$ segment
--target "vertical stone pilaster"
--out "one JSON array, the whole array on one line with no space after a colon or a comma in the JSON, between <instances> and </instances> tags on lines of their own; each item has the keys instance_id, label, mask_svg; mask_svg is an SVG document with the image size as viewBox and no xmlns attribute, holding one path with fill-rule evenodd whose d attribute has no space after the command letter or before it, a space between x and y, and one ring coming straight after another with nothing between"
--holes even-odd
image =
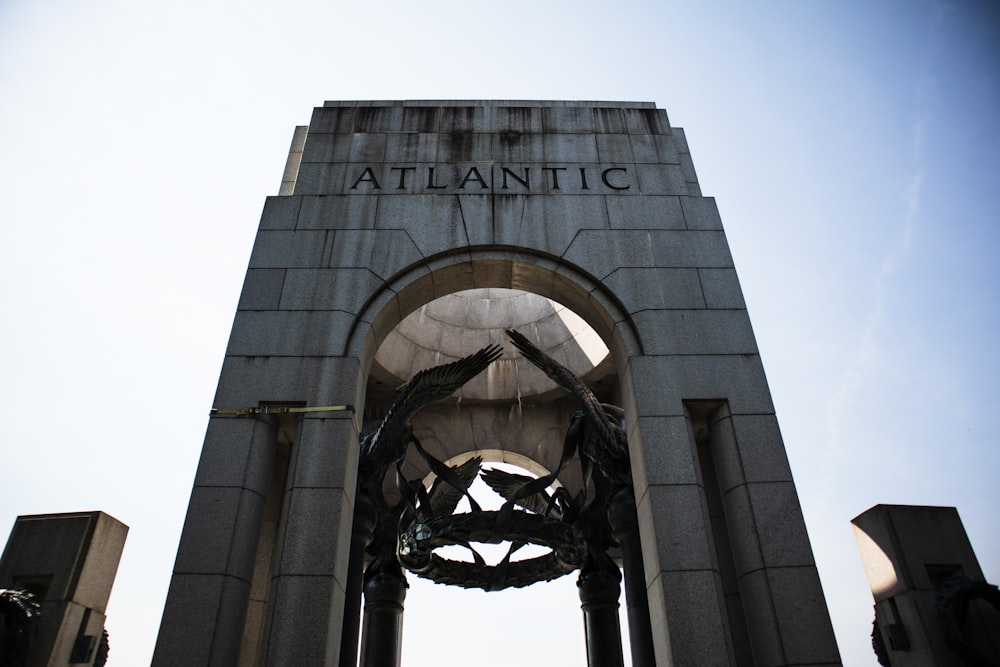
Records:
<instances>
[{"instance_id":1,"label":"vertical stone pilaster","mask_svg":"<svg viewBox=\"0 0 1000 667\"><path fill-rule=\"evenodd\" d=\"M357 436L350 416L332 417L322 414L303 418L298 439L293 445L271 585L270 609L264 654L265 663L271 665L312 664L333 664L339 655L345 605L352 526L356 459L347 453L357 450Z\"/></svg>"},{"instance_id":2,"label":"vertical stone pilaster","mask_svg":"<svg viewBox=\"0 0 1000 667\"><path fill-rule=\"evenodd\" d=\"M153 665L200 664L236 664L240 652L266 498L277 445L275 419L258 417L217 417L210 422L183 532L153 659Z\"/></svg>"}]
</instances>

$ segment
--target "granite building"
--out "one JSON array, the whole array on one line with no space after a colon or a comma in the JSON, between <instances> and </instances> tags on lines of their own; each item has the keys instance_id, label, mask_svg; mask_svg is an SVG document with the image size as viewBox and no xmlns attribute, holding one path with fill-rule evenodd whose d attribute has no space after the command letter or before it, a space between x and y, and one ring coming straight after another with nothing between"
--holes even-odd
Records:
<instances>
[{"instance_id":1,"label":"granite building","mask_svg":"<svg viewBox=\"0 0 1000 667\"><path fill-rule=\"evenodd\" d=\"M278 196L266 200L231 335L177 555L153 664L354 665L359 638L360 574L355 517L360 435L388 411L399 387L421 369L455 361L491 344L504 346L503 356L460 389L458 397L421 410L412 429L428 453L452 466L475 456L514 464L537 476L558 469L564 433L576 406L510 346L503 330L515 328L587 383L601 400L624 408L638 540L637 563L623 567L634 637L646 636L650 645L632 649L635 665L836 665L840 659L754 336L715 201L701 194L684 134L652 103L521 101L337 102L315 108L309 126L296 129ZM426 479L429 464L411 451L400 469L408 479ZM584 484L580 465L563 469L557 482L571 492Z\"/></svg>"}]
</instances>

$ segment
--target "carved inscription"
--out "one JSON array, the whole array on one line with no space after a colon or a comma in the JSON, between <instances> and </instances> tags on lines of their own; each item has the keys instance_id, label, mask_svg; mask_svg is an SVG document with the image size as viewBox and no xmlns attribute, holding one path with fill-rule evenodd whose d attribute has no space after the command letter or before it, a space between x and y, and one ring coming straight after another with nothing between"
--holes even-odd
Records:
<instances>
[{"instance_id":1,"label":"carved inscription","mask_svg":"<svg viewBox=\"0 0 1000 667\"><path fill-rule=\"evenodd\" d=\"M628 191L633 188L633 176L628 167L599 165L577 166L511 166L464 164L439 164L435 165L400 165L354 166L349 178L347 192L366 193L378 192L391 193L432 193L436 192L467 193L500 192L506 193L577 192L594 190L609 193Z\"/></svg>"}]
</instances>

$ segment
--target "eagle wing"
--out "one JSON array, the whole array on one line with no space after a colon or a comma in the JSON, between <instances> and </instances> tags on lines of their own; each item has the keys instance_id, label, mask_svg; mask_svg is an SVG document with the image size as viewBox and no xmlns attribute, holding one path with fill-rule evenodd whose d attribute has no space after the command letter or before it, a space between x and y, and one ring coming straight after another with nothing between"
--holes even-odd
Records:
<instances>
[{"instance_id":1,"label":"eagle wing","mask_svg":"<svg viewBox=\"0 0 1000 667\"><path fill-rule=\"evenodd\" d=\"M457 361L423 370L414 375L396 399L377 428L363 439L361 447L362 466L364 470L381 471L382 475L397 460L404 455L409 439L410 421L419 410L429 404L447 397L485 369L502 354L502 347L495 345L482 348L474 354Z\"/></svg>"},{"instance_id":2,"label":"eagle wing","mask_svg":"<svg viewBox=\"0 0 1000 667\"><path fill-rule=\"evenodd\" d=\"M561 508L557 505L550 501L550 497L543 491L538 492L522 497L517 497L518 492L527 484L533 482L535 478L493 468L484 470L481 474L482 479L497 493L508 500L516 497L515 503L528 510L540 515L561 518Z\"/></svg>"},{"instance_id":3,"label":"eagle wing","mask_svg":"<svg viewBox=\"0 0 1000 667\"><path fill-rule=\"evenodd\" d=\"M463 492L440 477L434 481L428 494L431 516L443 516L452 514L463 496ZM482 457L476 456L462 464L451 468L464 485L466 491L477 476L482 461Z\"/></svg>"},{"instance_id":4,"label":"eagle wing","mask_svg":"<svg viewBox=\"0 0 1000 667\"><path fill-rule=\"evenodd\" d=\"M581 403L583 419L587 427L588 436L596 440L594 444L599 446L584 453L594 458L606 475L620 477L619 473L611 471L629 471L628 447L621 421L621 408L602 404L590 388L565 367L543 352L515 329L507 329L506 333L514 345L528 361L537 367L557 384L565 389Z\"/></svg>"}]
</instances>

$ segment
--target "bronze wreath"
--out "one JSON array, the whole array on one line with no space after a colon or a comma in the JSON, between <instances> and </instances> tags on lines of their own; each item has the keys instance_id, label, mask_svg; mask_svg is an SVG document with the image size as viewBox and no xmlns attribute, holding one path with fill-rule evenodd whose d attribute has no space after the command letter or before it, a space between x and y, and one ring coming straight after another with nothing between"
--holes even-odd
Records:
<instances>
[{"instance_id":1,"label":"bronze wreath","mask_svg":"<svg viewBox=\"0 0 1000 667\"><path fill-rule=\"evenodd\" d=\"M424 522L414 522L400 533L397 554L401 564L416 575L441 583L491 591L523 586L560 577L580 567L587 550L582 538L567 524L559 520L515 509L484 511L435 517ZM508 540L515 544L533 544L549 547L551 551L543 556L517 561L510 561L511 551L498 565L488 566L470 545L474 543L497 544ZM476 559L474 563L450 560L432 553L437 547L456 545L468 547Z\"/></svg>"}]
</instances>

